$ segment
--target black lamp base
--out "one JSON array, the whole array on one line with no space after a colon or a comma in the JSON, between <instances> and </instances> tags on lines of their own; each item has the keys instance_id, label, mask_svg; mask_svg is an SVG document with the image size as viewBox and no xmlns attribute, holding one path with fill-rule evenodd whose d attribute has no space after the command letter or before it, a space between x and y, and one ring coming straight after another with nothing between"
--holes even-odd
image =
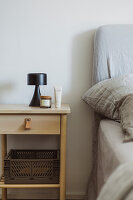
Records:
<instances>
[{"instance_id":1,"label":"black lamp base","mask_svg":"<svg viewBox=\"0 0 133 200\"><path fill-rule=\"evenodd\" d=\"M39 85L36 85L35 88L34 94L32 99L29 105L30 106L39 107L40 105L40 95L41 97L40 89Z\"/></svg>"}]
</instances>

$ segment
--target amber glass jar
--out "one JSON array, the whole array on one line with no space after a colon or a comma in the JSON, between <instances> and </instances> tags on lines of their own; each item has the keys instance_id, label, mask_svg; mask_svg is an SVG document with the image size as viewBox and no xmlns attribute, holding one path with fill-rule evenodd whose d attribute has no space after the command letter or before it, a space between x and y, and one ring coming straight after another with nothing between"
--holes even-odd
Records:
<instances>
[{"instance_id":1,"label":"amber glass jar","mask_svg":"<svg viewBox=\"0 0 133 200\"><path fill-rule=\"evenodd\" d=\"M52 103L52 99L51 96L40 96L40 107L43 108L51 108Z\"/></svg>"}]
</instances>

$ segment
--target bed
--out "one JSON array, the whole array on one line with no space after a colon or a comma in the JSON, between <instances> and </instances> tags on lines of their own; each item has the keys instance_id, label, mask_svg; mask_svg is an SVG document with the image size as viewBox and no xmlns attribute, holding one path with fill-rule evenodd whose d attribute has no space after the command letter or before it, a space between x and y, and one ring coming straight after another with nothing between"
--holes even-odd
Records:
<instances>
[{"instance_id":1,"label":"bed","mask_svg":"<svg viewBox=\"0 0 133 200\"><path fill-rule=\"evenodd\" d=\"M88 197L87 199L91 200L95 200L101 189L103 185L107 179L117 167L123 163L133 161L133 154L132 156L133 148L133 142L123 143L122 131L120 123L112 120L107 119L103 119L96 114L95 120L97 127L94 133L93 138L93 166L88 188ZM133 25L106 25L108 26L103 26L99 28L96 32L94 42L94 55L93 78L93 85L103 80L122 75L126 74L133 73ZM129 194L130 198L133 198L133 194ZM126 200L129 198L127 196Z\"/></svg>"},{"instance_id":2,"label":"bed","mask_svg":"<svg viewBox=\"0 0 133 200\"><path fill-rule=\"evenodd\" d=\"M126 162L133 162L133 142L123 143L122 130L120 125L121 124L112 120L105 119L100 121L99 130L99 160L98 165L99 169L98 170L98 190L99 192L104 182L105 184L107 179L117 167L118 166Z\"/></svg>"}]
</instances>

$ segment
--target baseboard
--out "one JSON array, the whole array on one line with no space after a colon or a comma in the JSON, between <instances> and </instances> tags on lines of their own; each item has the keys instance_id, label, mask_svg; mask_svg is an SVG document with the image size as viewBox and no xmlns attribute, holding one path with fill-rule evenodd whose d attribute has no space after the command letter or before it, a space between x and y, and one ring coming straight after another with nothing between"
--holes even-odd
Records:
<instances>
[{"instance_id":1,"label":"baseboard","mask_svg":"<svg viewBox=\"0 0 133 200\"><path fill-rule=\"evenodd\" d=\"M45 192L40 191L39 193L37 192L30 192L32 191L27 192L23 191L25 190L21 191L16 191L16 189L13 193L13 191L9 191L8 194L8 199L14 199L12 200L23 199L23 200L27 199L31 200L38 199L42 200L43 198L43 200L48 199L59 199L59 192L53 192L49 191L48 193L48 191L44 193ZM66 198L68 200L83 200L85 199L85 195L81 193L80 194L76 193L70 194L72 193L67 193ZM1 193L0 195L0 200L1 198Z\"/></svg>"}]
</instances>

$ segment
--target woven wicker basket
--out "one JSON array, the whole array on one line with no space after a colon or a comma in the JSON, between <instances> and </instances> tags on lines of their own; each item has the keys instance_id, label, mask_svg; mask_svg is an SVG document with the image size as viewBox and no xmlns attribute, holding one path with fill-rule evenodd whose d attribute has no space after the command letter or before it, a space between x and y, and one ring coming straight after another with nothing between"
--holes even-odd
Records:
<instances>
[{"instance_id":1,"label":"woven wicker basket","mask_svg":"<svg viewBox=\"0 0 133 200\"><path fill-rule=\"evenodd\" d=\"M59 183L60 160L60 154L59 150L11 150L6 157L4 161L4 169L5 183L10 184L10 183L14 184L21 183L19 184L34 183L45 183L50 184Z\"/></svg>"}]
</instances>

